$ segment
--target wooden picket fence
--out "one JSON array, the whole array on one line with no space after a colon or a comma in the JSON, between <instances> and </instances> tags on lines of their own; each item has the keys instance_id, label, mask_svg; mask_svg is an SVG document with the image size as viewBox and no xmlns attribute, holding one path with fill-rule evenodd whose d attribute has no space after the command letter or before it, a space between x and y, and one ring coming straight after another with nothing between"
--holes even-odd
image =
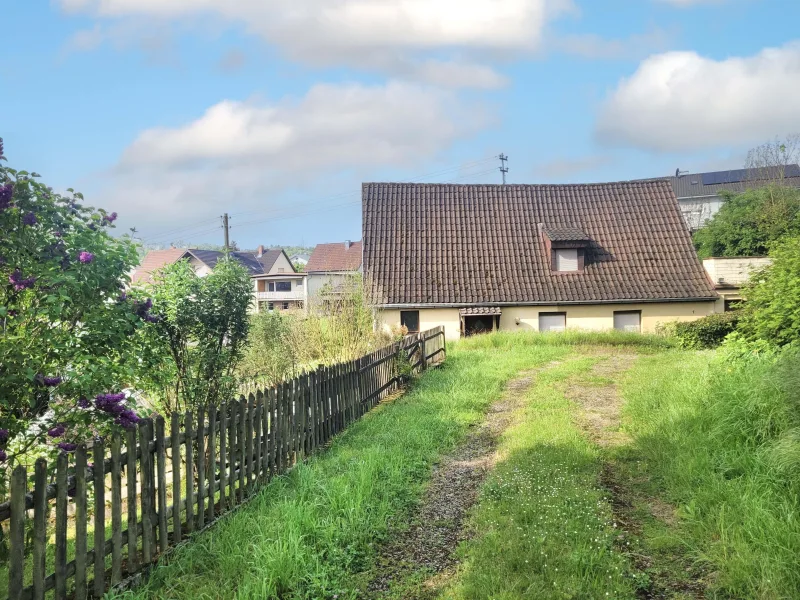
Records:
<instances>
[{"instance_id":1,"label":"wooden picket fence","mask_svg":"<svg viewBox=\"0 0 800 600\"><path fill-rule=\"evenodd\" d=\"M324 368L217 407L172 416L168 436L164 418L142 419L137 430L115 435L108 441L96 440L88 447L82 446L72 455L59 455L53 480L45 460L36 461L32 492L28 490L28 474L24 466L17 466L11 474L10 501L0 506L0 525L8 521L8 599L101 598L107 588L148 569L163 553L246 500L266 481L287 471L308 456L398 388L410 371L418 373L445 360L446 350L443 327L416 334L355 361Z\"/></svg>"}]
</instances>

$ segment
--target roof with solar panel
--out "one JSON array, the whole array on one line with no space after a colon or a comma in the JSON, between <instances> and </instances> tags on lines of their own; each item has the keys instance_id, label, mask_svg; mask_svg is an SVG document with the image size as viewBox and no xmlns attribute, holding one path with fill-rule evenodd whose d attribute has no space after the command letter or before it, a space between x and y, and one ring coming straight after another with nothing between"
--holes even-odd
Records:
<instances>
[{"instance_id":1,"label":"roof with solar panel","mask_svg":"<svg viewBox=\"0 0 800 600\"><path fill-rule=\"evenodd\" d=\"M740 169L700 173L688 173L666 178L671 181L673 188L678 199L698 197L714 196L723 191L740 192L750 188L759 187L772 183L778 183L800 188L800 167L797 163L780 167L772 167L760 169Z\"/></svg>"}]
</instances>

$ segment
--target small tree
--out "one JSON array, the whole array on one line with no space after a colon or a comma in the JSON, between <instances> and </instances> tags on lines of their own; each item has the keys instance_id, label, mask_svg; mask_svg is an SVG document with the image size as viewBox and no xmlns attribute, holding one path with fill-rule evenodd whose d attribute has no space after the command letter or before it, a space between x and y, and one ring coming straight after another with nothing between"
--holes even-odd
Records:
<instances>
[{"instance_id":1,"label":"small tree","mask_svg":"<svg viewBox=\"0 0 800 600\"><path fill-rule=\"evenodd\" d=\"M248 272L241 264L229 257L219 261L211 273L204 277L197 277L188 262L180 261L166 267L158 274L152 287L154 322L146 331L140 342L144 352L140 373L143 386L152 392L166 414L217 403L232 397L236 387L235 369L242 357L249 327L248 310L251 300L252 288ZM163 353L168 357L166 367L161 368L147 360L146 356L159 356ZM151 347L156 349L155 354L146 350Z\"/></svg>"},{"instance_id":2,"label":"small tree","mask_svg":"<svg viewBox=\"0 0 800 600\"><path fill-rule=\"evenodd\" d=\"M739 329L747 338L753 340L760 339L781 346L800 340L800 238L794 237L785 240L774 248L771 254L773 264L752 276L750 285L744 289L744 295L747 301L744 307Z\"/></svg>"},{"instance_id":3,"label":"small tree","mask_svg":"<svg viewBox=\"0 0 800 600\"><path fill-rule=\"evenodd\" d=\"M261 312L251 316L250 331L246 351L240 366L240 371L244 378L253 381L265 380L269 382L276 382L287 376L293 376L298 368L298 360L294 345L294 335L293 330L298 324L298 317L294 315L283 315L277 312Z\"/></svg>"}]
</instances>

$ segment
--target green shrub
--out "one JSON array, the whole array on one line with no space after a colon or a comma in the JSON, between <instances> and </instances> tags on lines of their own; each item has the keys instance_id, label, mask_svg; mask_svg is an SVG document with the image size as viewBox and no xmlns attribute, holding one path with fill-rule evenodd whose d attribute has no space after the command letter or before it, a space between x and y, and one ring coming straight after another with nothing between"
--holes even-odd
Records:
<instances>
[{"instance_id":1,"label":"green shrub","mask_svg":"<svg viewBox=\"0 0 800 600\"><path fill-rule=\"evenodd\" d=\"M676 338L680 347L691 349L705 349L714 348L720 345L728 335L735 331L739 320L739 313L735 311L710 315L694 321L686 322L676 322L666 326L661 330Z\"/></svg>"}]
</instances>

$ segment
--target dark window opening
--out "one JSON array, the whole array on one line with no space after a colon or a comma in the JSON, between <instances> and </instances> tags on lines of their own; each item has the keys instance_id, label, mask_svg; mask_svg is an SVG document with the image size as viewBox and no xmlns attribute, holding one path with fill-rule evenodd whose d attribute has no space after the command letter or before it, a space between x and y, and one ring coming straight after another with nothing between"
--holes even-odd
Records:
<instances>
[{"instance_id":1,"label":"dark window opening","mask_svg":"<svg viewBox=\"0 0 800 600\"><path fill-rule=\"evenodd\" d=\"M276 283L276 291L281 292L287 292L291 291L291 282L289 281L280 281Z\"/></svg>"},{"instance_id":2,"label":"dark window opening","mask_svg":"<svg viewBox=\"0 0 800 600\"><path fill-rule=\"evenodd\" d=\"M289 304L288 302L284 302L283 305L283 310L288 310L289 308Z\"/></svg>"},{"instance_id":3,"label":"dark window opening","mask_svg":"<svg viewBox=\"0 0 800 600\"><path fill-rule=\"evenodd\" d=\"M275 283L273 282L269 282L268 285L268 291L270 292L274 292L275 290Z\"/></svg>"},{"instance_id":4,"label":"dark window opening","mask_svg":"<svg viewBox=\"0 0 800 600\"><path fill-rule=\"evenodd\" d=\"M269 311L273 311L274 309L274 303L270 302L269 304L268 302L268 309Z\"/></svg>"},{"instance_id":5,"label":"dark window opening","mask_svg":"<svg viewBox=\"0 0 800 600\"><path fill-rule=\"evenodd\" d=\"M419 332L419 310L413 311L401 311L401 326L406 327L409 333L414 333Z\"/></svg>"},{"instance_id":6,"label":"dark window opening","mask_svg":"<svg viewBox=\"0 0 800 600\"><path fill-rule=\"evenodd\" d=\"M474 315L463 317L463 336L477 335L491 332L499 328L500 315Z\"/></svg>"},{"instance_id":7,"label":"dark window opening","mask_svg":"<svg viewBox=\"0 0 800 600\"><path fill-rule=\"evenodd\" d=\"M733 299L729 300L725 299L724 302L724 311L727 312L733 311L741 309L744 305L744 301L740 299Z\"/></svg>"}]
</instances>

